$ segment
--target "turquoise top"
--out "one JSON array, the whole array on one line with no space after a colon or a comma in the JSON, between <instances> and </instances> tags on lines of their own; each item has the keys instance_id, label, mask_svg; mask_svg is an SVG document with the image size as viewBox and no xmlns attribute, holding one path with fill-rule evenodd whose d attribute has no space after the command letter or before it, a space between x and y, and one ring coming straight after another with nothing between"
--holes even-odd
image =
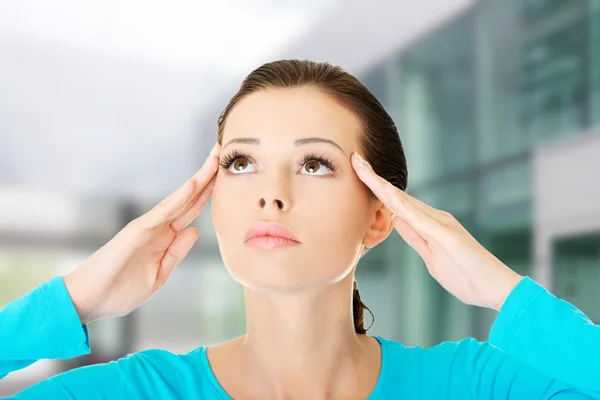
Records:
<instances>
[{"instance_id":1,"label":"turquoise top","mask_svg":"<svg viewBox=\"0 0 600 400\"><path fill-rule=\"evenodd\" d=\"M494 322L488 341L482 342L469 338L456 342L444 342L431 348L407 347L398 342L378 337L382 352L382 364L377 384L368 399L519 399L600 399L600 326L594 325L585 315L572 305L555 297L544 288L528 277L524 277L510 294ZM213 374L207 359L205 347L199 347L185 354L175 354L165 350L153 349L130 354L116 361L73 369L40 382L20 392L10 399L169 399L173 398L230 399ZM40 359L66 359L90 353L90 345L87 327L80 324L79 318L61 277L57 276L39 286L31 292L0 309L0 379L11 372L25 367Z\"/></svg>"}]
</instances>

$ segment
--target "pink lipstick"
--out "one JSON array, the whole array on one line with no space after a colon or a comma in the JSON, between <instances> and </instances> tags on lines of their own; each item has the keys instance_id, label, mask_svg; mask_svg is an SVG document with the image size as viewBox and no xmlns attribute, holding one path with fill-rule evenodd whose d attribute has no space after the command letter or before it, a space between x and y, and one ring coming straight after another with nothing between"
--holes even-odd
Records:
<instances>
[{"instance_id":1,"label":"pink lipstick","mask_svg":"<svg viewBox=\"0 0 600 400\"><path fill-rule=\"evenodd\" d=\"M289 247L299 245L300 243L296 236L286 227L282 224L274 222L262 222L253 225L246 233L244 239L245 244L249 247L267 250Z\"/></svg>"}]
</instances>

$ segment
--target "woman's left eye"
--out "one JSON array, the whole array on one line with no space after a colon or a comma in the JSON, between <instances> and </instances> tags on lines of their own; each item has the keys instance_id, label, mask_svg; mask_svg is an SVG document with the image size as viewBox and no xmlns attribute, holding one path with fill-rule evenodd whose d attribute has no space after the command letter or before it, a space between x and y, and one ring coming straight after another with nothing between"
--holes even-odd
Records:
<instances>
[{"instance_id":1,"label":"woman's left eye","mask_svg":"<svg viewBox=\"0 0 600 400\"><path fill-rule=\"evenodd\" d=\"M325 175L332 172L323 162L316 160L308 160L302 163L301 172L305 172L309 175Z\"/></svg>"}]
</instances>

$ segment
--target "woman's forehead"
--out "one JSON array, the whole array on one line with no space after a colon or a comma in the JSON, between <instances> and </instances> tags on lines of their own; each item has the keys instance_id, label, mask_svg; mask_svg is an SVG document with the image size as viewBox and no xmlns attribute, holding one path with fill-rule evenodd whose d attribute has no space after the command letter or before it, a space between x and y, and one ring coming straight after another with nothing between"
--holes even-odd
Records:
<instances>
[{"instance_id":1,"label":"woman's forehead","mask_svg":"<svg viewBox=\"0 0 600 400\"><path fill-rule=\"evenodd\" d=\"M355 115L331 96L324 93L316 88L308 87L291 89L268 89L253 93L243 98L231 111L226 121L223 133L223 144L232 139L240 137L250 137L262 140L263 143L271 141L293 142L312 137L316 137L334 141L344 148L350 148L355 141L360 125Z\"/></svg>"}]
</instances>

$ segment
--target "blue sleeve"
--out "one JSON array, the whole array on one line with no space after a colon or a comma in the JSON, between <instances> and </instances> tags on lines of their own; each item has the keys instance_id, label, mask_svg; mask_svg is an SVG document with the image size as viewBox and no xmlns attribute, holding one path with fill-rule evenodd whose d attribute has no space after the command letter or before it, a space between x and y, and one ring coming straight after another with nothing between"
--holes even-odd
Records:
<instances>
[{"instance_id":1,"label":"blue sleeve","mask_svg":"<svg viewBox=\"0 0 600 400\"><path fill-rule=\"evenodd\" d=\"M436 398L485 399L491 400L510 399L544 400L553 399L598 399L597 394L565 383L545 374L532 366L506 353L487 342L480 342L472 337L458 342L446 342L425 350L417 348L417 354L421 354L418 376L418 386L414 392L419 394L418 398Z\"/></svg>"},{"instance_id":2,"label":"blue sleeve","mask_svg":"<svg viewBox=\"0 0 600 400\"><path fill-rule=\"evenodd\" d=\"M81 325L80 320L61 276L57 276L42 284L29 293L4 306L0 311L0 379L11 372L25 367L40 359L67 359L90 353L90 347L87 327ZM123 386L126 368L129 363L129 356L117 361L73 369L37 383L13 396L9 399L38 399L42 398L57 399L117 399Z\"/></svg>"},{"instance_id":3,"label":"blue sleeve","mask_svg":"<svg viewBox=\"0 0 600 400\"><path fill-rule=\"evenodd\" d=\"M491 344L548 375L573 386L598 393L600 399L600 326L594 324L579 310L569 303L554 296L543 287L528 277L524 277L513 290L504 303L491 329L489 340Z\"/></svg>"},{"instance_id":4,"label":"blue sleeve","mask_svg":"<svg viewBox=\"0 0 600 400\"><path fill-rule=\"evenodd\" d=\"M61 400L82 400L105 399L118 400L123 390L130 358L126 356L118 361L81 367L70 370L37 383L11 397L6 400L52 399Z\"/></svg>"},{"instance_id":5,"label":"blue sleeve","mask_svg":"<svg viewBox=\"0 0 600 400\"><path fill-rule=\"evenodd\" d=\"M506 353L487 342L478 342L474 339L466 340L466 377L471 398L476 399L529 399L533 400L552 399L599 399L600 393L584 389L561 381Z\"/></svg>"},{"instance_id":6,"label":"blue sleeve","mask_svg":"<svg viewBox=\"0 0 600 400\"><path fill-rule=\"evenodd\" d=\"M67 359L90 353L89 337L87 327L81 325L78 315L65 286L61 276L57 276L42 284L29 293L11 302L0 309L0 379L4 377L11 372L28 366L40 359Z\"/></svg>"}]
</instances>

